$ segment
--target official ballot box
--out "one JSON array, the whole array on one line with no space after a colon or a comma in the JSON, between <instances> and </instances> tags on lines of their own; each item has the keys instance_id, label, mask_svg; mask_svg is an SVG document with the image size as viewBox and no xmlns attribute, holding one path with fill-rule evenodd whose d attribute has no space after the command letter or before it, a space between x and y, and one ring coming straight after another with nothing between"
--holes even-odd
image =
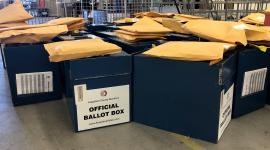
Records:
<instances>
[{"instance_id":1,"label":"official ballot box","mask_svg":"<svg viewBox=\"0 0 270 150\"><path fill-rule=\"evenodd\" d=\"M218 141L231 120L232 104L233 94L236 63L236 53L232 53L225 56L224 60L210 67L209 62L198 62L173 60L151 57L141 54L134 56L134 78L133 117L133 121L161 129L208 141L215 143Z\"/></svg>"},{"instance_id":2,"label":"official ballot box","mask_svg":"<svg viewBox=\"0 0 270 150\"><path fill-rule=\"evenodd\" d=\"M45 101L61 99L62 97L62 86L60 80L60 72L58 63L53 63L49 62L49 56L44 48L43 44L15 44L11 45L5 45L3 52L5 60L9 83L12 99L13 103L15 106L28 104L41 102Z\"/></svg>"},{"instance_id":3,"label":"official ballot box","mask_svg":"<svg viewBox=\"0 0 270 150\"><path fill-rule=\"evenodd\" d=\"M267 73L268 71L269 57L267 53L263 52L256 48L252 47L246 47L241 50L238 53L237 73L235 85L234 99L233 108L233 117L238 117L256 110L265 106L267 98L267 90L268 82L267 77L268 77Z\"/></svg>"},{"instance_id":4,"label":"official ballot box","mask_svg":"<svg viewBox=\"0 0 270 150\"><path fill-rule=\"evenodd\" d=\"M128 122L130 121L130 105L131 63L131 56L130 56L123 52L123 53L104 56L66 61L64 62L66 75L67 101L69 108L75 131L80 131Z\"/></svg>"}]
</instances>

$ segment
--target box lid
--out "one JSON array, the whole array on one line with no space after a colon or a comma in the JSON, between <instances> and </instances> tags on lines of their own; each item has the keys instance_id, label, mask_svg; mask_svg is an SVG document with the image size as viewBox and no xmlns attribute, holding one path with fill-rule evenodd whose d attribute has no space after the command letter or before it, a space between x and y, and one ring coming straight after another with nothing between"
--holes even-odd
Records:
<instances>
[{"instance_id":1,"label":"box lid","mask_svg":"<svg viewBox=\"0 0 270 150\"><path fill-rule=\"evenodd\" d=\"M131 74L132 66L131 56L123 52L122 53L104 56L87 58L74 60L66 61L65 64L68 64L69 68L70 78L72 80L76 80L90 78L95 78L108 76L112 76L122 74Z\"/></svg>"}]
</instances>

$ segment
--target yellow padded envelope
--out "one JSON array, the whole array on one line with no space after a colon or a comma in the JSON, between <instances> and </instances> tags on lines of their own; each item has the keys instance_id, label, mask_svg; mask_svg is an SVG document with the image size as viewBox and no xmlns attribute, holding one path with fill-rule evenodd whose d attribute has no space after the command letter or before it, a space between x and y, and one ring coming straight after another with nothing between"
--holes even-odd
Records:
<instances>
[{"instance_id":1,"label":"yellow padded envelope","mask_svg":"<svg viewBox=\"0 0 270 150\"><path fill-rule=\"evenodd\" d=\"M6 7L5 7L2 9L0 9L0 24L7 23L16 22L25 21L33 18L33 16L32 16L26 12L23 6L20 2L16 2L12 4L11 4Z\"/></svg>"},{"instance_id":2,"label":"yellow padded envelope","mask_svg":"<svg viewBox=\"0 0 270 150\"><path fill-rule=\"evenodd\" d=\"M247 23L245 26L245 30L248 42L249 41L253 41L251 42L260 41L270 41L270 27L264 27L252 25L247 25Z\"/></svg>"},{"instance_id":3,"label":"yellow padded envelope","mask_svg":"<svg viewBox=\"0 0 270 150\"><path fill-rule=\"evenodd\" d=\"M135 23L131 26L123 26L119 27L120 29L131 32L146 33L168 33L173 31L169 29L158 23L152 19L148 17L145 17L143 18L137 22Z\"/></svg>"},{"instance_id":4,"label":"yellow padded envelope","mask_svg":"<svg viewBox=\"0 0 270 150\"><path fill-rule=\"evenodd\" d=\"M114 21L114 23L134 23L140 20L138 19L140 18L126 18L122 19Z\"/></svg>"},{"instance_id":5,"label":"yellow padded envelope","mask_svg":"<svg viewBox=\"0 0 270 150\"><path fill-rule=\"evenodd\" d=\"M168 42L166 43L153 48L143 53L144 54L150 56L163 58L167 59L178 60L199 61L204 61L219 60L223 59L223 55L225 51L234 47L236 46L232 44L213 42L180 42L176 41L178 42Z\"/></svg>"},{"instance_id":6,"label":"yellow padded envelope","mask_svg":"<svg viewBox=\"0 0 270 150\"><path fill-rule=\"evenodd\" d=\"M179 20L168 18L164 18L163 20L162 18L162 23L164 27L166 27L174 31L175 32L183 34L192 34L189 32L184 28L183 27L184 24L183 23L178 21Z\"/></svg>"},{"instance_id":7,"label":"yellow padded envelope","mask_svg":"<svg viewBox=\"0 0 270 150\"><path fill-rule=\"evenodd\" d=\"M86 26L85 25L86 22L85 21L81 21L76 23L75 23L68 26L68 30L71 31L72 31L81 29Z\"/></svg>"},{"instance_id":8,"label":"yellow padded envelope","mask_svg":"<svg viewBox=\"0 0 270 150\"><path fill-rule=\"evenodd\" d=\"M0 42L8 44L15 43L34 43L45 42L49 41L53 38L62 33L66 33L68 30L66 25L57 25L55 26L50 26L37 28L33 28L22 30L10 30L2 32L0 32Z\"/></svg>"},{"instance_id":9,"label":"yellow padded envelope","mask_svg":"<svg viewBox=\"0 0 270 150\"><path fill-rule=\"evenodd\" d=\"M148 40L153 39L162 39L164 35L131 35L119 33L115 32L115 35L121 39L122 39L129 42L136 42L141 40L145 40L150 39Z\"/></svg>"},{"instance_id":10,"label":"yellow padded envelope","mask_svg":"<svg viewBox=\"0 0 270 150\"><path fill-rule=\"evenodd\" d=\"M162 17L156 17L158 18L154 18L152 19L161 24L162 24L163 19L166 19ZM168 19L170 18L165 18ZM170 19L172 19L171 17Z\"/></svg>"},{"instance_id":11,"label":"yellow padded envelope","mask_svg":"<svg viewBox=\"0 0 270 150\"><path fill-rule=\"evenodd\" d=\"M55 26L56 25L44 24L30 25L26 24L28 25L12 26L14 27L1 28L0 31L1 32L12 30L22 30L34 28L38 28L51 26Z\"/></svg>"},{"instance_id":12,"label":"yellow padded envelope","mask_svg":"<svg viewBox=\"0 0 270 150\"><path fill-rule=\"evenodd\" d=\"M49 55L49 58L51 62L58 62L68 60L83 58L87 57L100 56L111 54L119 53L121 52L121 48L116 45L106 42L100 39L84 39L86 40L81 40L67 41L44 44L44 46Z\"/></svg>"},{"instance_id":13,"label":"yellow padded envelope","mask_svg":"<svg viewBox=\"0 0 270 150\"><path fill-rule=\"evenodd\" d=\"M10 23L0 24L0 28L7 28L19 26L24 26L28 24L24 22L12 22Z\"/></svg>"},{"instance_id":14,"label":"yellow padded envelope","mask_svg":"<svg viewBox=\"0 0 270 150\"><path fill-rule=\"evenodd\" d=\"M82 18L70 17L66 17L64 18L60 18L52 20L48 22L47 23L47 24L62 25L68 25L68 26L78 22L81 22L85 19Z\"/></svg>"},{"instance_id":15,"label":"yellow padded envelope","mask_svg":"<svg viewBox=\"0 0 270 150\"><path fill-rule=\"evenodd\" d=\"M161 33L140 33L132 32L121 30L116 30L113 32L127 35L142 36L164 36L167 34Z\"/></svg>"},{"instance_id":16,"label":"yellow padded envelope","mask_svg":"<svg viewBox=\"0 0 270 150\"><path fill-rule=\"evenodd\" d=\"M265 15L266 14L260 13L251 13L251 14L239 20L241 22L247 23L249 24L264 25Z\"/></svg>"},{"instance_id":17,"label":"yellow padded envelope","mask_svg":"<svg viewBox=\"0 0 270 150\"><path fill-rule=\"evenodd\" d=\"M205 17L197 16L182 14L175 14L174 18L182 22L187 22L192 20L205 19L207 19Z\"/></svg>"},{"instance_id":18,"label":"yellow padded envelope","mask_svg":"<svg viewBox=\"0 0 270 150\"><path fill-rule=\"evenodd\" d=\"M189 32L200 37L208 40L214 42L225 42L233 44L239 43L243 45L247 45L247 41L245 33L245 30L242 29L242 23L233 22L227 21L223 21L203 20L193 20L188 22L183 26L188 32Z\"/></svg>"},{"instance_id":19,"label":"yellow padded envelope","mask_svg":"<svg viewBox=\"0 0 270 150\"><path fill-rule=\"evenodd\" d=\"M150 17L154 18L159 17L163 17L170 18L174 16L174 14L172 13L164 13L150 12L139 12L141 13L137 13L135 14L136 18L141 18L147 16L145 17Z\"/></svg>"}]
</instances>

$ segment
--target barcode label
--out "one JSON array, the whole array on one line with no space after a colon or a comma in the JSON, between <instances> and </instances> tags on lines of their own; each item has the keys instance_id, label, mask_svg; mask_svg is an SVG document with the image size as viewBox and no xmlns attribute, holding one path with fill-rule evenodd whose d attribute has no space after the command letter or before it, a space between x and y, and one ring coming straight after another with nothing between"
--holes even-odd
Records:
<instances>
[{"instance_id":1,"label":"barcode label","mask_svg":"<svg viewBox=\"0 0 270 150\"><path fill-rule=\"evenodd\" d=\"M37 72L33 73L28 73L16 74L16 78L17 94L18 95L32 94L39 93L44 93L53 92L53 73L51 72Z\"/></svg>"},{"instance_id":2,"label":"barcode label","mask_svg":"<svg viewBox=\"0 0 270 150\"><path fill-rule=\"evenodd\" d=\"M84 95L87 89L86 84L82 84L84 85L75 85L74 87L75 101L76 105L86 102L86 101L83 100L86 98Z\"/></svg>"},{"instance_id":3,"label":"barcode label","mask_svg":"<svg viewBox=\"0 0 270 150\"><path fill-rule=\"evenodd\" d=\"M263 69L259 69L251 71L245 72L244 77L244 79L242 91L242 97L245 96L262 91L264 90L265 84L267 73L267 68L261 68Z\"/></svg>"},{"instance_id":4,"label":"barcode label","mask_svg":"<svg viewBox=\"0 0 270 150\"><path fill-rule=\"evenodd\" d=\"M78 98L78 102L82 102L83 100L83 87L82 86L78 86L77 88Z\"/></svg>"}]
</instances>

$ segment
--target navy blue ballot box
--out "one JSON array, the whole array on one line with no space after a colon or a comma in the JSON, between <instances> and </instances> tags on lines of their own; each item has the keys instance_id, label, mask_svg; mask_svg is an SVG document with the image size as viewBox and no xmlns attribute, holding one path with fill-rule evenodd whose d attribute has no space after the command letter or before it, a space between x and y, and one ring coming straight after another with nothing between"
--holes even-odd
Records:
<instances>
[{"instance_id":1,"label":"navy blue ballot box","mask_svg":"<svg viewBox=\"0 0 270 150\"><path fill-rule=\"evenodd\" d=\"M62 86L60 80L60 69L58 63L53 63L49 62L49 56L44 48L43 44L15 44L11 45L5 45L4 50L4 55L8 77L11 94L13 103L15 106L28 104L41 102L45 101L61 99L62 97Z\"/></svg>"},{"instance_id":2,"label":"navy blue ballot box","mask_svg":"<svg viewBox=\"0 0 270 150\"><path fill-rule=\"evenodd\" d=\"M224 60L210 67L209 62L180 61L151 57L141 54L134 56L134 83L133 112L133 120L139 123L176 133L216 143L218 141L231 120L232 104L234 84L236 64L236 53L232 53L225 56Z\"/></svg>"},{"instance_id":3,"label":"navy blue ballot box","mask_svg":"<svg viewBox=\"0 0 270 150\"><path fill-rule=\"evenodd\" d=\"M125 53L119 53L121 54L116 54L99 57L94 57L74 60L66 61L64 62L66 75L67 101L73 123L74 129L76 132L123 123L130 122L130 101L131 93L130 95L131 83L131 57Z\"/></svg>"},{"instance_id":4,"label":"navy blue ballot box","mask_svg":"<svg viewBox=\"0 0 270 150\"><path fill-rule=\"evenodd\" d=\"M254 47L246 47L238 51L237 73L235 85L234 99L233 108L233 117L239 117L243 115L251 112L261 108L265 106L267 97L267 88L268 84L267 75L268 70L269 56L265 53Z\"/></svg>"}]
</instances>

